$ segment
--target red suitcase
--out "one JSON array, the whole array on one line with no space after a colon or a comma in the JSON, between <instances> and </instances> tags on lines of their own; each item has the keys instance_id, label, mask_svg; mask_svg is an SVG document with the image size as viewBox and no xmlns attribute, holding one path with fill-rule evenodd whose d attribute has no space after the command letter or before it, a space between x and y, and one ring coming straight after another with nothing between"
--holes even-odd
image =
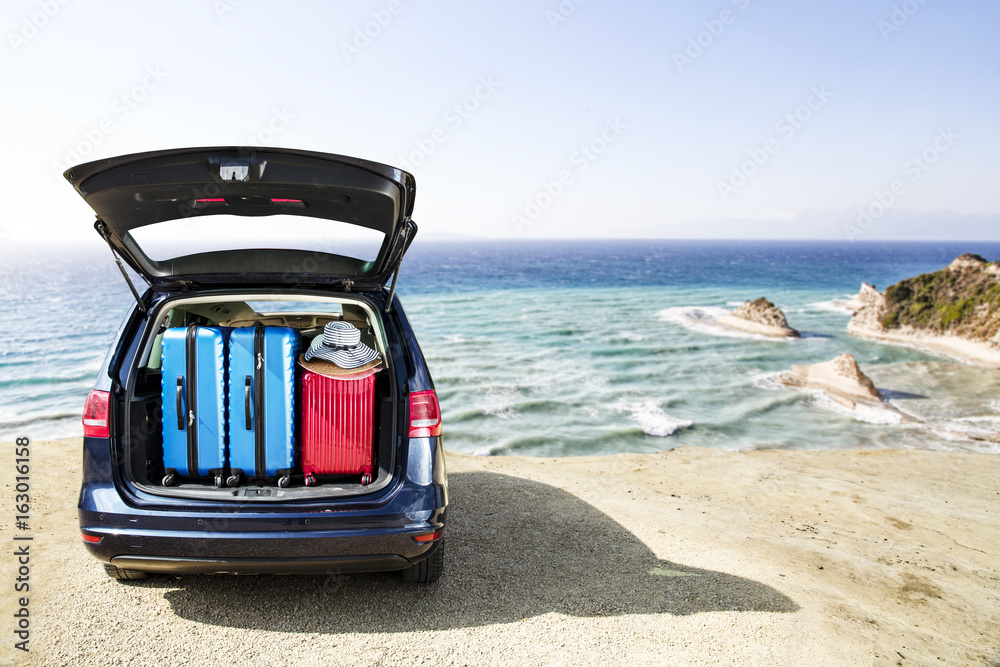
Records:
<instances>
[{"instance_id":1,"label":"red suitcase","mask_svg":"<svg viewBox=\"0 0 1000 667\"><path fill-rule=\"evenodd\" d=\"M370 484L375 468L374 441L374 412L373 408L375 375L354 379L340 379L303 370L300 376L301 405L300 412L301 459L306 485L315 485L319 475L362 475L362 484Z\"/></svg>"}]
</instances>

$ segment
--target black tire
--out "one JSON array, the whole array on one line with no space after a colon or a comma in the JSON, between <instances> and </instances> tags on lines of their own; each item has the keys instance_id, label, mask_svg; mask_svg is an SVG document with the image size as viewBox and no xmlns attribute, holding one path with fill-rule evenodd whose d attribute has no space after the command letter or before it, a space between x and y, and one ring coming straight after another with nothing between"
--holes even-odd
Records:
<instances>
[{"instance_id":1,"label":"black tire","mask_svg":"<svg viewBox=\"0 0 1000 667\"><path fill-rule=\"evenodd\" d=\"M430 557L413 566L401 571L403 580L410 583L432 583L437 581L443 572L444 558L443 542L438 544L437 548Z\"/></svg>"},{"instance_id":2,"label":"black tire","mask_svg":"<svg viewBox=\"0 0 1000 667\"><path fill-rule=\"evenodd\" d=\"M119 568L110 564L102 564L106 572L111 578L121 581L131 581L144 579L148 577L148 573L143 571Z\"/></svg>"}]
</instances>

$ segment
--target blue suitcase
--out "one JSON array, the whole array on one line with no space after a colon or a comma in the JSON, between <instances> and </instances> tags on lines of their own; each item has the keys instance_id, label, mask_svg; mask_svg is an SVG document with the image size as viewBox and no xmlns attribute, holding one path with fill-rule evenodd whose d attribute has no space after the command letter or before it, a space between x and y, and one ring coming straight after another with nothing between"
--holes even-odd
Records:
<instances>
[{"instance_id":1,"label":"blue suitcase","mask_svg":"<svg viewBox=\"0 0 1000 667\"><path fill-rule=\"evenodd\" d=\"M244 476L259 479L276 479L280 488L289 486L294 465L295 434L295 366L300 347L300 335L296 329L285 327L266 327L259 323L254 326L232 329L229 341L228 367L230 416L229 425L229 477L226 484L234 487Z\"/></svg>"},{"instance_id":2,"label":"blue suitcase","mask_svg":"<svg viewBox=\"0 0 1000 667\"><path fill-rule=\"evenodd\" d=\"M213 478L216 486L222 485L225 473L226 434L225 356L226 333L222 328L190 326L184 328L169 328L164 332L162 341L161 384L163 423L163 486L170 486L180 478Z\"/></svg>"}]
</instances>

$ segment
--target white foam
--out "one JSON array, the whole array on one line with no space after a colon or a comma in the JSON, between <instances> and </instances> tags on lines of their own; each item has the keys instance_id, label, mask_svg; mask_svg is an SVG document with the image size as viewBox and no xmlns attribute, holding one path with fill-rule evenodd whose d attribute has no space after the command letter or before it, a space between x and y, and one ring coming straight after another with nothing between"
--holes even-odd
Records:
<instances>
[{"instance_id":1,"label":"white foam","mask_svg":"<svg viewBox=\"0 0 1000 667\"><path fill-rule=\"evenodd\" d=\"M719 307L705 306L707 307L677 307L665 309L658 312L658 316L661 321L677 323L693 331L718 336L751 340L782 341L795 340L790 338L773 338L757 334L735 330L717 323L718 318L729 314L729 310Z\"/></svg>"},{"instance_id":2,"label":"white foam","mask_svg":"<svg viewBox=\"0 0 1000 667\"><path fill-rule=\"evenodd\" d=\"M852 409L832 399L827 393L820 390L808 389L802 389L803 392L808 394L814 403L818 407L845 415L862 422L878 425L897 425L901 423L903 418L902 414L893 408L859 402L855 403L855 407Z\"/></svg>"},{"instance_id":3,"label":"white foam","mask_svg":"<svg viewBox=\"0 0 1000 667\"><path fill-rule=\"evenodd\" d=\"M847 299L841 300L836 300L823 301L806 304L808 308L841 314L850 315L854 315L854 310L846 306Z\"/></svg>"},{"instance_id":4,"label":"white foam","mask_svg":"<svg viewBox=\"0 0 1000 667\"><path fill-rule=\"evenodd\" d=\"M501 419L510 419L520 416L514 406L521 397L520 392L511 388L497 387L490 387L483 398L476 401L477 407L487 415Z\"/></svg>"},{"instance_id":5,"label":"white foam","mask_svg":"<svg viewBox=\"0 0 1000 667\"><path fill-rule=\"evenodd\" d=\"M652 400L647 400L639 404L625 404L617 406L619 411L629 413L638 423L643 432L653 437L669 437L679 430L693 426L693 422L688 420L681 420L670 416Z\"/></svg>"},{"instance_id":6,"label":"white foam","mask_svg":"<svg viewBox=\"0 0 1000 667\"><path fill-rule=\"evenodd\" d=\"M853 409L834 400L825 392L819 389L803 387L788 387L777 379L781 372L759 374L753 378L753 384L760 388L769 390L786 389L791 389L807 395L809 400L817 407L844 415L863 422L879 425L896 425L902 422L903 417L898 410L893 407L858 402Z\"/></svg>"},{"instance_id":7,"label":"white foam","mask_svg":"<svg viewBox=\"0 0 1000 667\"><path fill-rule=\"evenodd\" d=\"M779 382L777 378L782 373L778 372L771 372L767 373L763 373L753 376L752 380L753 384L759 388L770 390L777 390L786 388L786 386Z\"/></svg>"}]
</instances>

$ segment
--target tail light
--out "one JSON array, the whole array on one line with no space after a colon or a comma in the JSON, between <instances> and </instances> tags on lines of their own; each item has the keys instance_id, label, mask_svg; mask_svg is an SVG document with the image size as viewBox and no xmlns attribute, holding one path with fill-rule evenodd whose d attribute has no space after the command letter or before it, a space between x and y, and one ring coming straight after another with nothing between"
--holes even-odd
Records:
<instances>
[{"instance_id":1,"label":"tail light","mask_svg":"<svg viewBox=\"0 0 1000 667\"><path fill-rule=\"evenodd\" d=\"M97 544L101 542L103 538L102 536L98 536L90 535L86 533L82 533L82 537L83 541L89 543L93 544Z\"/></svg>"},{"instance_id":2,"label":"tail light","mask_svg":"<svg viewBox=\"0 0 1000 667\"><path fill-rule=\"evenodd\" d=\"M441 436L442 432L442 427L440 409L435 390L414 392L409 395L409 438Z\"/></svg>"},{"instance_id":3,"label":"tail light","mask_svg":"<svg viewBox=\"0 0 1000 667\"><path fill-rule=\"evenodd\" d=\"M438 530L433 533L415 536L413 538L414 541L418 543L426 543L435 541L441 538L443 534L443 530Z\"/></svg>"},{"instance_id":4,"label":"tail light","mask_svg":"<svg viewBox=\"0 0 1000 667\"><path fill-rule=\"evenodd\" d=\"M110 393L105 391L93 390L88 396L85 403L82 420L85 437L109 437L109 409Z\"/></svg>"}]
</instances>

